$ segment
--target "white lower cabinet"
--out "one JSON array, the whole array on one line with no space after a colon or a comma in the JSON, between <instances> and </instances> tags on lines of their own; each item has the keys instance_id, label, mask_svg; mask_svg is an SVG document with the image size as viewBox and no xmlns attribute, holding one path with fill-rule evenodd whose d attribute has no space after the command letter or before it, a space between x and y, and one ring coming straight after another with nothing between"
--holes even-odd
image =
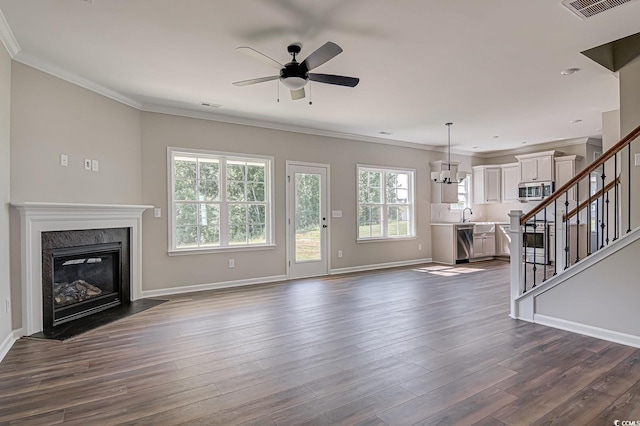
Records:
<instances>
[{"instance_id":1,"label":"white lower cabinet","mask_svg":"<svg viewBox=\"0 0 640 426\"><path fill-rule=\"evenodd\" d=\"M495 256L496 252L495 241L495 234L475 234L473 239L474 251L474 258L479 258L484 257Z\"/></svg>"}]
</instances>

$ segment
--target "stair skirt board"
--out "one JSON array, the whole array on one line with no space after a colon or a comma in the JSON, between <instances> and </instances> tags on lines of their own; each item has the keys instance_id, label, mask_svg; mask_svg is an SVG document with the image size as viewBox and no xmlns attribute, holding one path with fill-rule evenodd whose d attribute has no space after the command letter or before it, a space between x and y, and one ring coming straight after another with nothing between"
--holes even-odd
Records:
<instances>
[{"instance_id":1,"label":"stair skirt board","mask_svg":"<svg viewBox=\"0 0 640 426\"><path fill-rule=\"evenodd\" d=\"M543 325L600 339L633 347L640 348L640 336L637 336L628 334L605 329L589 325L574 322L562 319L539 314L534 314L534 323Z\"/></svg>"}]
</instances>

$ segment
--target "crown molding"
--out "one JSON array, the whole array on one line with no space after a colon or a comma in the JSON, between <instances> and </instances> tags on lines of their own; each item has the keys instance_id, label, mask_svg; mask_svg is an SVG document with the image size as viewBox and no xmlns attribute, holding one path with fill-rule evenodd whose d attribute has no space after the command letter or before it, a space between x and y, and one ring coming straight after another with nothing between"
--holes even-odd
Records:
<instances>
[{"instance_id":1,"label":"crown molding","mask_svg":"<svg viewBox=\"0 0 640 426\"><path fill-rule=\"evenodd\" d=\"M2 12L0 9L0 39L11 57L14 58L21 50L20 46Z\"/></svg>"},{"instance_id":2,"label":"crown molding","mask_svg":"<svg viewBox=\"0 0 640 426\"><path fill-rule=\"evenodd\" d=\"M499 157L507 155L516 155L534 153L541 151L553 149L560 149L564 147L575 145L589 144L596 145L596 139L591 137L582 137L570 139L539 143L528 145L526 147L481 153L477 154L480 158L490 158Z\"/></svg>"},{"instance_id":3,"label":"crown molding","mask_svg":"<svg viewBox=\"0 0 640 426\"><path fill-rule=\"evenodd\" d=\"M31 67L48 74L101 95L129 106L140 110L143 104L120 93L57 66L48 61L38 58L23 51L21 51L13 57L15 61Z\"/></svg>"},{"instance_id":4,"label":"crown molding","mask_svg":"<svg viewBox=\"0 0 640 426\"><path fill-rule=\"evenodd\" d=\"M164 114L189 118L193 118L232 124L248 126L281 131L348 140L404 147L428 151L439 152L447 152L446 148L434 147L418 143L402 141L398 140L386 139L327 130L318 129L256 119L216 113L198 111L182 108L172 107L155 104L144 104L140 109L145 112ZM460 155L473 156L466 152L456 151L455 153Z\"/></svg>"}]
</instances>

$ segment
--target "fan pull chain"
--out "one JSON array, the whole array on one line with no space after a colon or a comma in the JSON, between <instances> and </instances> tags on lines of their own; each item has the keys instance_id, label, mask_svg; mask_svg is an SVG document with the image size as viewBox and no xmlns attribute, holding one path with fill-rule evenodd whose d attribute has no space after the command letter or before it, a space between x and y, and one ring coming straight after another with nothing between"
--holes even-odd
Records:
<instances>
[{"instance_id":1,"label":"fan pull chain","mask_svg":"<svg viewBox=\"0 0 640 426\"><path fill-rule=\"evenodd\" d=\"M309 105L312 105L311 92L312 94L311 89L311 83L310 80L308 85L309 93Z\"/></svg>"},{"instance_id":2,"label":"fan pull chain","mask_svg":"<svg viewBox=\"0 0 640 426\"><path fill-rule=\"evenodd\" d=\"M279 83L276 79L277 93L277 100L278 104L280 102L279 89Z\"/></svg>"}]
</instances>

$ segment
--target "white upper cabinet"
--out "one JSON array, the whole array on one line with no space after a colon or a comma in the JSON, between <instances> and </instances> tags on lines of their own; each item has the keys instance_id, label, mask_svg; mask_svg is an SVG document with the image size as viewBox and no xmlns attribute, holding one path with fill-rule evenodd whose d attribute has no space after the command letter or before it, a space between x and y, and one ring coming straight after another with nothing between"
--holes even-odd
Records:
<instances>
[{"instance_id":1,"label":"white upper cabinet","mask_svg":"<svg viewBox=\"0 0 640 426\"><path fill-rule=\"evenodd\" d=\"M458 203L458 185L455 183L450 184L436 183L431 180L431 197L432 203L441 204L447 204ZM431 168L431 172L438 172L446 170L449 170L449 163L439 160L430 163ZM454 176L458 171L458 163L451 162L451 175Z\"/></svg>"},{"instance_id":2,"label":"white upper cabinet","mask_svg":"<svg viewBox=\"0 0 640 426\"><path fill-rule=\"evenodd\" d=\"M578 160L582 157L575 155L568 155L570 156L555 157L555 189L557 190L575 176L576 166L576 160ZM575 200L575 189L572 188L567 191L568 199L571 200Z\"/></svg>"},{"instance_id":3,"label":"white upper cabinet","mask_svg":"<svg viewBox=\"0 0 640 426\"><path fill-rule=\"evenodd\" d=\"M475 166L472 168L473 172L472 178L473 190L473 203L480 204L497 203L501 202L501 175L502 173L500 165L494 166Z\"/></svg>"},{"instance_id":4,"label":"white upper cabinet","mask_svg":"<svg viewBox=\"0 0 640 426\"><path fill-rule=\"evenodd\" d=\"M555 151L548 151L531 154L517 155L519 167L519 182L534 182L538 181L543 182L554 180L554 159Z\"/></svg>"},{"instance_id":5,"label":"white upper cabinet","mask_svg":"<svg viewBox=\"0 0 640 426\"><path fill-rule=\"evenodd\" d=\"M519 179L519 163L501 164L501 170L502 174L501 178L502 198L502 202L506 203L518 201L519 193L518 187Z\"/></svg>"}]
</instances>

